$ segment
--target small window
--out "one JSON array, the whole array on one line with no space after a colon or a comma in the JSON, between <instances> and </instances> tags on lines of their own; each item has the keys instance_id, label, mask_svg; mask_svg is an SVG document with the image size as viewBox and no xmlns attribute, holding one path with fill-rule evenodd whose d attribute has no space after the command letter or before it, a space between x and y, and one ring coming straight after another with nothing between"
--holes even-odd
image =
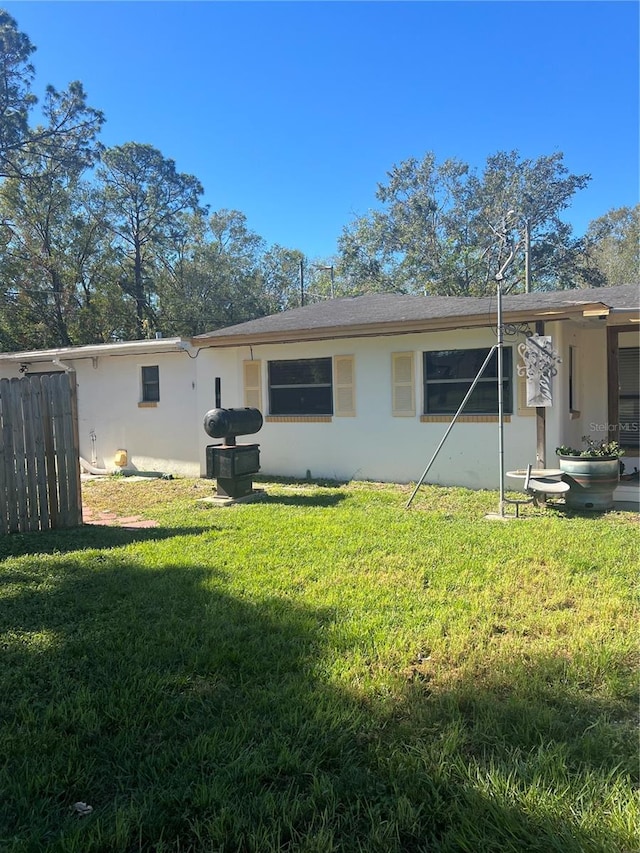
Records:
<instances>
[{"instance_id":1,"label":"small window","mask_svg":"<svg viewBox=\"0 0 640 853\"><path fill-rule=\"evenodd\" d=\"M489 348L424 352L424 415L452 415L456 413L488 354ZM465 407L463 414L493 415L498 413L497 368L497 350L490 360ZM512 355L510 346L503 349L503 385L504 413L512 414Z\"/></svg>"},{"instance_id":2,"label":"small window","mask_svg":"<svg viewBox=\"0 0 640 853\"><path fill-rule=\"evenodd\" d=\"M159 385L159 366L142 366L142 402L157 402L160 400Z\"/></svg>"},{"instance_id":3,"label":"small window","mask_svg":"<svg viewBox=\"0 0 640 853\"><path fill-rule=\"evenodd\" d=\"M268 364L269 386L269 409L271 415L333 415L332 358L317 358L311 359L272 361Z\"/></svg>"}]
</instances>

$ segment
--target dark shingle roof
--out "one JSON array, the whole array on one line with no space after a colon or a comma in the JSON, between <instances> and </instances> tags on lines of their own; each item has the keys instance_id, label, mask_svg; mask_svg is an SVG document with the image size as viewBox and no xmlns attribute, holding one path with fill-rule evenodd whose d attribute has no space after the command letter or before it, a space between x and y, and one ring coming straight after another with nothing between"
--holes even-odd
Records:
<instances>
[{"instance_id":1,"label":"dark shingle roof","mask_svg":"<svg viewBox=\"0 0 640 853\"><path fill-rule=\"evenodd\" d=\"M276 340L280 334L285 341L295 334L301 339L308 337L318 338L324 330L328 338L340 331L343 337L351 330L355 334L366 334L366 327L388 326L390 332L394 328L415 325L417 330L423 325L440 320L460 320L463 327L465 318L474 318L474 325L482 325L482 318L486 316L486 325L495 324L496 297L412 296L374 293L356 297L327 300L232 326L197 336L192 339L195 345L231 345L234 339ZM599 302L613 309L638 310L640 306L640 289L637 284L617 287L538 292L503 297L504 315L528 313L534 321L537 315Z\"/></svg>"}]
</instances>

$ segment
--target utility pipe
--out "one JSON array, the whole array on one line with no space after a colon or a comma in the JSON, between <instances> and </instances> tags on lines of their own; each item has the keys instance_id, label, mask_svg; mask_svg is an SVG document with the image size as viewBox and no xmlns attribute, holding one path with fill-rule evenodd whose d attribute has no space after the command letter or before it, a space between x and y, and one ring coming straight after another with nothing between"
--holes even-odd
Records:
<instances>
[{"instance_id":1,"label":"utility pipe","mask_svg":"<svg viewBox=\"0 0 640 853\"><path fill-rule=\"evenodd\" d=\"M87 473L98 475L108 475L109 473L106 469L95 466L88 462L84 458L80 457L79 460L81 468Z\"/></svg>"}]
</instances>

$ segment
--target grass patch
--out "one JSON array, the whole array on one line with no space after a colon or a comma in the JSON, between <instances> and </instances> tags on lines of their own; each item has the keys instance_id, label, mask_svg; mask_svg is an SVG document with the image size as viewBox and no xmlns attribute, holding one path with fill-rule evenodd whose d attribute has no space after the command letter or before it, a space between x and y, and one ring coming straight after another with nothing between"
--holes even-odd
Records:
<instances>
[{"instance_id":1,"label":"grass patch","mask_svg":"<svg viewBox=\"0 0 640 853\"><path fill-rule=\"evenodd\" d=\"M589 517L527 508L527 519L505 525L483 519L497 504L496 494L425 486L407 512L410 487L364 483L268 482L264 501L221 509L197 501L212 493L212 482L200 480L128 481L120 478L86 483L83 498L93 509L153 517L160 527L141 530L87 526L73 531L9 536L0 539L0 849L9 853L46 850L85 853L96 851L318 851L541 851L630 851L637 849L637 515L615 512ZM71 811L78 800L94 806L88 817Z\"/></svg>"}]
</instances>

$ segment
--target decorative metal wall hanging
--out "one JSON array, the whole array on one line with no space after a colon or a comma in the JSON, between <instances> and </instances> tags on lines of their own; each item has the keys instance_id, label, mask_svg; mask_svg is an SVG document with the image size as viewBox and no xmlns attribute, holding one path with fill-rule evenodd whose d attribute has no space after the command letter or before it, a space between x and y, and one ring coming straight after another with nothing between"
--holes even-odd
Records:
<instances>
[{"instance_id":1,"label":"decorative metal wall hanging","mask_svg":"<svg viewBox=\"0 0 640 853\"><path fill-rule=\"evenodd\" d=\"M526 376L526 407L549 407L553 405L553 378L558 371L556 366L563 361L553 349L551 336L532 335L517 347L523 363L517 365L518 376Z\"/></svg>"}]
</instances>

